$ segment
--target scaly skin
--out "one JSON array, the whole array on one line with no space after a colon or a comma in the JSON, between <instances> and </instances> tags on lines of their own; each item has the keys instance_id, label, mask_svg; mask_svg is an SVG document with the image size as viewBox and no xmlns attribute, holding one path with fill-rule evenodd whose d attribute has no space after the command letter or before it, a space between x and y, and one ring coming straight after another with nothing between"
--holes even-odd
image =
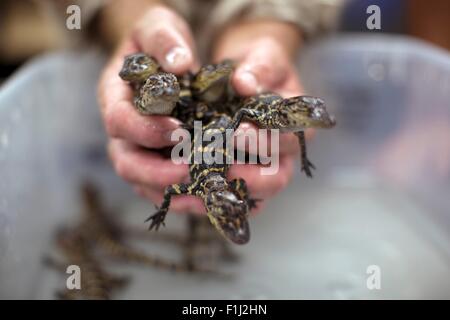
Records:
<instances>
[{"instance_id":1,"label":"scaly skin","mask_svg":"<svg viewBox=\"0 0 450 320\"><path fill-rule=\"evenodd\" d=\"M179 99L180 91L180 87L177 79L173 74L169 73L160 72L150 76L141 87L139 91L139 95L135 98L135 106L140 113L144 115L171 115Z\"/></svg>"},{"instance_id":2,"label":"scaly skin","mask_svg":"<svg viewBox=\"0 0 450 320\"><path fill-rule=\"evenodd\" d=\"M239 123L243 119L251 120L257 124L260 128L275 129L279 129L281 133L288 132L292 132L296 134L299 141L301 152L301 169L308 177L312 177L311 169L315 168L307 157L305 137L304 130L308 128L330 128L334 127L336 123L333 117L329 115L322 99L309 96L301 96L285 98L273 93L264 93L244 100L240 109L236 111L234 119Z\"/></svg>"},{"instance_id":3,"label":"scaly skin","mask_svg":"<svg viewBox=\"0 0 450 320\"><path fill-rule=\"evenodd\" d=\"M211 150L210 142L203 140L200 148L196 150L197 141L201 137L194 137L192 144L192 151L190 157L190 170L191 184L175 184L167 187L165 191L163 203L157 212L145 221L151 221L150 229L158 229L163 222L170 206L171 196L185 194L199 196L203 201L209 218L211 222L221 234L226 238L237 244L244 244L248 242L250 238L250 232L247 218L249 210L255 206L257 200L249 197L245 181L242 179L238 179L231 181L227 181L226 177L232 155L227 154L226 141L228 140L226 136L226 129L235 127L231 118L227 115L223 115L219 118L214 120L203 128L204 133L212 135L217 134L222 135L222 140L224 144ZM199 163L195 163L195 159L202 157L204 153L210 151L215 154L218 161L208 164L204 160Z\"/></svg>"},{"instance_id":4,"label":"scaly skin","mask_svg":"<svg viewBox=\"0 0 450 320\"><path fill-rule=\"evenodd\" d=\"M156 60L143 53L137 53L125 57L124 63L119 75L124 81L128 81L133 88L134 92L134 104L138 112L144 115L170 115L179 119L188 127L192 127L194 120L197 120L204 116L204 104L194 99L192 95L191 85L194 79L194 75L188 72L181 76L176 77L170 73L163 72Z\"/></svg>"},{"instance_id":5,"label":"scaly skin","mask_svg":"<svg viewBox=\"0 0 450 320\"><path fill-rule=\"evenodd\" d=\"M163 72L156 60L143 53L137 53L125 57L124 63L118 75L124 80L130 82L135 92L134 103L137 111L144 115L170 115L178 102L180 95L180 87L177 77L170 73Z\"/></svg>"},{"instance_id":6,"label":"scaly skin","mask_svg":"<svg viewBox=\"0 0 450 320\"><path fill-rule=\"evenodd\" d=\"M190 168L191 184L175 184L166 188L163 202L157 213L148 218L147 221L151 220L150 229L159 227L163 223L170 205L170 200L173 195L185 194L198 196L203 199L210 220L220 233L233 242L239 244L244 244L248 242L250 237L247 219L248 210L255 206L255 200L249 197L244 179L238 179L228 183L226 178L231 156L227 154L226 141L230 138L226 136L226 129L235 130L244 118L254 121L261 127L271 129L278 129L283 132L294 132L298 134L302 153L302 170L311 177L311 169L315 167L307 158L303 130L307 128L330 128L335 125L335 121L327 112L322 99L305 96L293 97L284 99L275 94L264 94L244 100L242 108L238 110L232 119L225 114L202 128L205 134L221 133L224 144L220 147L215 147L213 151L222 156L221 160L208 164L204 161L199 164L195 163L195 159L205 153L212 152L209 140L203 139L201 149L196 149L196 140L200 137L194 137L190 159Z\"/></svg>"},{"instance_id":7,"label":"scaly skin","mask_svg":"<svg viewBox=\"0 0 450 320\"><path fill-rule=\"evenodd\" d=\"M209 103L219 102L224 99L227 100L229 95L233 94L233 92L230 83L230 79L235 66L235 63L231 60L225 60L217 64L210 64L202 67L195 76L192 82L192 92L195 97L200 100Z\"/></svg>"},{"instance_id":8,"label":"scaly skin","mask_svg":"<svg viewBox=\"0 0 450 320\"><path fill-rule=\"evenodd\" d=\"M101 204L98 193L90 184L85 184L82 189L83 195L83 201L85 205L85 217L79 227L80 232L87 238L106 256L117 261L127 262L179 272L190 272L213 273L213 271L199 267L168 261L148 254L136 249L125 243L123 237L123 233L119 226L110 215L108 215Z\"/></svg>"},{"instance_id":9,"label":"scaly skin","mask_svg":"<svg viewBox=\"0 0 450 320\"><path fill-rule=\"evenodd\" d=\"M128 81L134 84L142 84L146 81L148 77L160 71L160 66L155 59L152 58L143 53L138 53L126 56L122 68L119 73L119 75L124 81Z\"/></svg>"},{"instance_id":10,"label":"scaly skin","mask_svg":"<svg viewBox=\"0 0 450 320\"><path fill-rule=\"evenodd\" d=\"M45 261L47 265L65 273L67 266L72 265L76 265L80 267L81 274L80 280L81 288L77 289L58 291L57 297L63 299L110 299L113 292L127 284L128 279L124 277L119 277L111 274L102 268L98 260L94 257L91 244L84 237L78 229L64 229L57 232L56 242L60 250L63 254L65 258L65 262L60 262L48 257Z\"/></svg>"}]
</instances>

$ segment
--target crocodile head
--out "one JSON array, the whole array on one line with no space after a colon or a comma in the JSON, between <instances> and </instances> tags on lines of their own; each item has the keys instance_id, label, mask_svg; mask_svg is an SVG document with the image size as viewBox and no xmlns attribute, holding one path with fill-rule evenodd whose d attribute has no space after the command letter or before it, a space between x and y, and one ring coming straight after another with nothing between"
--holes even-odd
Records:
<instances>
[{"instance_id":1,"label":"crocodile head","mask_svg":"<svg viewBox=\"0 0 450 320\"><path fill-rule=\"evenodd\" d=\"M202 100L208 102L215 102L221 99L226 94L230 84L229 84L231 75L234 69L234 62L231 60L225 60L217 64L210 64L202 67L195 76L192 82L192 86L193 94Z\"/></svg>"},{"instance_id":2,"label":"crocodile head","mask_svg":"<svg viewBox=\"0 0 450 320\"><path fill-rule=\"evenodd\" d=\"M207 210L207 214L211 222L215 227L224 237L237 244L244 244L248 242L250 238L250 230L247 218L249 209L247 203L239 198L234 192L228 189L225 182L225 187L220 187L209 191L204 202Z\"/></svg>"},{"instance_id":3,"label":"crocodile head","mask_svg":"<svg viewBox=\"0 0 450 320\"><path fill-rule=\"evenodd\" d=\"M180 87L176 77L170 73L160 72L148 77L145 83L140 89L140 94L136 101L136 106L139 112L146 115L152 114L163 115L170 115L172 111L175 107L180 95Z\"/></svg>"},{"instance_id":4,"label":"crocodile head","mask_svg":"<svg viewBox=\"0 0 450 320\"><path fill-rule=\"evenodd\" d=\"M119 75L123 80L133 82L144 82L150 75L154 74L158 71L160 67L158 63L154 59L143 53L137 53L126 56L121 71L120 69Z\"/></svg>"},{"instance_id":5,"label":"crocodile head","mask_svg":"<svg viewBox=\"0 0 450 320\"><path fill-rule=\"evenodd\" d=\"M333 116L332 116L327 112L325 104L323 100L319 98L310 96L299 96L283 99L280 103L280 108L279 106L280 113L279 120L285 131L297 131L309 128L331 128L335 126L336 122Z\"/></svg>"}]
</instances>

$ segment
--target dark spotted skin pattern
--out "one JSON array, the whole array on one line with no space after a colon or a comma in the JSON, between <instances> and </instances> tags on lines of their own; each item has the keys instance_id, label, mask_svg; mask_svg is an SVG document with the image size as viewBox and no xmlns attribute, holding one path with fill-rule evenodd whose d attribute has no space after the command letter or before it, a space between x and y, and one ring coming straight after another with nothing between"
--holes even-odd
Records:
<instances>
[{"instance_id":1,"label":"dark spotted skin pattern","mask_svg":"<svg viewBox=\"0 0 450 320\"><path fill-rule=\"evenodd\" d=\"M114 291L123 287L128 283L127 277L121 277L113 275L108 272L102 267L100 262L95 258L91 243L76 229L73 228L69 229L62 229L57 232L56 241L57 245L66 260L62 262L50 257L46 257L44 261L48 266L52 267L65 274L66 274L66 268L70 265L76 265L80 267L80 289L68 289L57 291L56 296L61 299L89 299L101 300L110 299Z\"/></svg>"},{"instance_id":2,"label":"dark spotted skin pattern","mask_svg":"<svg viewBox=\"0 0 450 320\"><path fill-rule=\"evenodd\" d=\"M107 257L119 262L133 263L151 267L155 267L178 272L196 272L209 273L213 271L194 266L188 266L182 263L178 263L164 260L158 257L150 255L135 248L126 243L123 232L120 228L118 223L105 210L101 204L99 197L95 189L88 185L84 186L84 202L86 206L86 217L81 226L81 230L83 230L89 235L96 245Z\"/></svg>"},{"instance_id":3,"label":"dark spotted skin pattern","mask_svg":"<svg viewBox=\"0 0 450 320\"><path fill-rule=\"evenodd\" d=\"M123 80L127 81L132 85L135 94L134 99L134 103L137 111L144 115L170 115L176 106L180 95L180 86L177 77L171 73L163 72L159 64L152 58L143 53L136 53L125 57L124 63L119 75Z\"/></svg>"},{"instance_id":4,"label":"dark spotted skin pattern","mask_svg":"<svg viewBox=\"0 0 450 320\"><path fill-rule=\"evenodd\" d=\"M203 128L204 135L222 135L223 145L212 147L210 142L203 139L201 144L197 142L201 137L195 136L192 142L190 158L190 170L191 184L174 184L166 188L162 205L155 214L149 217L146 221L151 221L150 229L157 229L163 224L171 202L171 197L177 195L192 195L200 197L203 201L210 221L223 236L237 244L246 244L250 238L250 231L247 218L249 210L256 206L257 199L250 199L246 184L242 178L228 181L226 177L231 161L226 147L227 135L226 129L232 129L236 127L232 118L224 114L211 122ZM195 159L202 159L205 153L211 154L215 161L209 164L204 160L195 162Z\"/></svg>"},{"instance_id":5,"label":"dark spotted skin pattern","mask_svg":"<svg viewBox=\"0 0 450 320\"><path fill-rule=\"evenodd\" d=\"M233 155L228 155L226 145L211 149L209 139L204 139L200 148L196 148L196 142L200 137L194 137L191 149L190 162L190 168L191 184L175 184L166 188L163 203L157 212L146 220L151 220L150 229L154 228L158 229L163 222L170 205L171 196L181 194L196 195L203 199L210 221L225 237L240 245L249 241L249 230L246 218L248 210L255 206L255 200L250 198L244 180L240 179L230 182L225 179L231 161L225 161ZM217 132L222 134L224 144L228 140L226 136L227 129L235 130L244 118L253 121L261 128L278 129L282 132L295 132L299 138L302 155L302 170L311 177L311 170L315 166L306 158L306 150L303 130L311 127L332 128L335 124L334 119L329 116L321 99L307 96L290 97L285 99L275 94L263 94L245 100L240 108L236 112L233 119L227 115L223 114L217 119L202 128L205 134ZM204 161L200 164L195 163L195 158L206 153L220 154L223 160L218 164L217 157L215 162L209 164Z\"/></svg>"},{"instance_id":6,"label":"dark spotted skin pattern","mask_svg":"<svg viewBox=\"0 0 450 320\"><path fill-rule=\"evenodd\" d=\"M160 71L160 66L155 59L152 58L143 53L135 53L137 54L132 54L125 57L124 62L122 68L119 73L119 76L125 81L127 81L133 84L139 85L144 83L148 77Z\"/></svg>"},{"instance_id":7,"label":"dark spotted skin pattern","mask_svg":"<svg viewBox=\"0 0 450 320\"><path fill-rule=\"evenodd\" d=\"M300 96L285 98L273 93L264 93L244 100L240 108L235 111L235 118L238 123L243 119L251 120L257 124L260 128L275 129L279 129L281 133L292 132L298 137L301 154L301 169L308 177L312 177L311 169L315 169L314 165L307 159L306 144L304 130L308 128L330 128L334 127L336 123L333 117L329 115L322 99L309 96Z\"/></svg>"},{"instance_id":8,"label":"dark spotted skin pattern","mask_svg":"<svg viewBox=\"0 0 450 320\"><path fill-rule=\"evenodd\" d=\"M284 99L279 95L271 93L260 94L249 98L243 98L236 96L231 87L230 81L235 64L232 60L225 60L220 63L203 66L195 75L189 74L177 79L181 83L180 98L176 107L171 114L181 120L185 128L190 129L195 120L203 120L203 132L217 131L225 136L226 129L236 129L242 120L254 121L260 128L278 129L282 132L292 132L298 136L301 152L301 168L308 177L312 177L311 171L314 167L307 157L304 130L308 128L332 128L335 124L334 119L328 115L322 100L314 97L304 96L293 97ZM247 219L248 211L256 205L256 201L249 197L244 179L228 182L226 176L229 164L215 162L210 164L203 162L199 164L191 160L208 153L220 154L226 159L234 156L226 154L226 146L212 148L208 142L203 142L199 148L196 144L198 137L194 137L191 150L190 161L191 184L174 184L166 188L162 205L156 213L146 220L150 222L150 229L158 229L164 220L170 205L171 196L183 194L194 195L202 198L210 220L220 233L233 242L240 244L248 242L249 238L249 232Z\"/></svg>"},{"instance_id":9,"label":"dark spotted skin pattern","mask_svg":"<svg viewBox=\"0 0 450 320\"><path fill-rule=\"evenodd\" d=\"M68 290L68 289L56 291L57 298L64 299L111 299L114 293L128 284L129 278L112 274L103 268L103 262L105 258L116 262L129 263L158 268L176 272L198 272L204 274L217 274L212 270L196 266L195 264L185 262L181 263L164 260L156 256L150 255L127 244L124 238L125 232L111 215L107 213L102 204L97 190L91 183L85 183L81 189L82 201L85 207L81 221L72 228L61 228L57 233L55 239L56 245L62 254L64 261L47 256L43 259L46 265L66 274L66 268L70 265L76 265L80 267L81 275L81 289Z\"/></svg>"},{"instance_id":10,"label":"dark spotted skin pattern","mask_svg":"<svg viewBox=\"0 0 450 320\"><path fill-rule=\"evenodd\" d=\"M155 267L178 272L196 272L209 273L213 271L194 266L188 266L184 264L164 260L156 256L150 255L139 250L127 244L124 238L124 234L117 221L114 220L111 214L107 214L101 203L98 193L92 185L86 184L83 187L83 198L85 205L85 216L80 225L79 230L107 257L116 261L121 262L133 263L151 267Z\"/></svg>"},{"instance_id":11,"label":"dark spotted skin pattern","mask_svg":"<svg viewBox=\"0 0 450 320\"><path fill-rule=\"evenodd\" d=\"M138 112L144 115L169 115L179 119L187 128L193 127L193 122L200 119L206 121L216 115L205 103L193 97L192 90L195 75L189 72L177 77L175 75L163 71L157 61L143 53L136 53L125 57L123 65L119 75L124 81L128 81L134 90L134 104ZM196 83L202 83L197 80ZM210 80L218 80L216 78Z\"/></svg>"},{"instance_id":12,"label":"dark spotted skin pattern","mask_svg":"<svg viewBox=\"0 0 450 320\"><path fill-rule=\"evenodd\" d=\"M180 91L180 86L176 77L170 73L159 72L150 76L141 87L139 91L139 95L135 98L135 105L137 109L141 114L146 115L156 114L159 115L171 115L179 99Z\"/></svg>"}]
</instances>

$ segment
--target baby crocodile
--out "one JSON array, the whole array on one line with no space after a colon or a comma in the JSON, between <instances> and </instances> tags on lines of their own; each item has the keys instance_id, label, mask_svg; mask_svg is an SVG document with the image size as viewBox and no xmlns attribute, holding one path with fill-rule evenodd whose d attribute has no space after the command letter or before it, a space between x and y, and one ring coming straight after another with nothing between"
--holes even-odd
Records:
<instances>
[{"instance_id":1,"label":"baby crocodile","mask_svg":"<svg viewBox=\"0 0 450 320\"><path fill-rule=\"evenodd\" d=\"M160 66L156 60L143 53L135 53L125 57L124 62L122 68L119 73L119 76L124 80L129 82L134 85L138 85L138 86L146 81L148 77L160 71Z\"/></svg>"},{"instance_id":2,"label":"baby crocodile","mask_svg":"<svg viewBox=\"0 0 450 320\"><path fill-rule=\"evenodd\" d=\"M308 160L307 155L304 129L309 128L332 128L335 124L335 120L327 113L323 99L310 96L301 96L284 99L276 93L265 93L247 98L242 98L235 96L230 84L230 81L235 64L232 60L225 60L220 63L207 65L201 68L194 78L192 85L193 95L199 98L212 103L220 102L212 107L221 112L225 112L231 116L235 115L239 112L238 118L243 117L256 123L262 128L273 129L279 129L281 133L292 132L298 137L301 154L301 169L308 177L312 177L311 169L315 169L314 165Z\"/></svg>"},{"instance_id":3,"label":"baby crocodile","mask_svg":"<svg viewBox=\"0 0 450 320\"><path fill-rule=\"evenodd\" d=\"M202 139L201 148L196 149L197 141L202 137L195 136L192 143L189 166L191 184L175 184L166 188L162 205L156 213L148 218L147 221L151 220L150 228L158 229L164 220L170 205L171 196L183 194L199 196L203 200L209 219L222 235L237 244L243 244L249 242L250 234L247 218L248 211L256 206L256 200L249 197L245 181L241 178L228 182L226 177L233 155L228 154L227 143L231 137L227 136L228 129L235 130L244 118L254 121L261 127L272 129L278 129L283 132L294 132L298 134L302 150L302 168L308 176L312 176L310 170L313 166L306 156L303 130L312 127L328 128L334 126L335 122L333 118L329 116L321 99L307 96L292 97L284 99L275 94L264 94L247 99L236 113L233 119L225 113L202 128L206 135L222 134L223 145L211 147L210 139ZM203 160L199 165L195 159L201 159L204 153L212 154L215 160L211 164Z\"/></svg>"},{"instance_id":4,"label":"baby crocodile","mask_svg":"<svg viewBox=\"0 0 450 320\"><path fill-rule=\"evenodd\" d=\"M137 53L125 57L124 63L119 75L123 80L128 81L133 87L135 94L134 103L136 108L141 114L148 115L152 114L163 115L170 115L175 107L180 95L180 86L175 75L161 71L160 65L152 58L142 53Z\"/></svg>"},{"instance_id":5,"label":"baby crocodile","mask_svg":"<svg viewBox=\"0 0 450 320\"><path fill-rule=\"evenodd\" d=\"M73 229L65 228L58 231L56 237L56 242L59 248L66 258L66 262L62 262L50 257L46 257L45 263L61 272L66 273L67 266L72 265L76 265L80 267L80 289L68 289L57 292L57 297L61 299L110 299L114 290L119 289L128 283L128 278L115 276L103 269L100 263L94 256L91 245L84 236L80 233L78 229Z\"/></svg>"},{"instance_id":6,"label":"baby crocodile","mask_svg":"<svg viewBox=\"0 0 450 320\"><path fill-rule=\"evenodd\" d=\"M220 63L205 65L194 75L189 73L182 77L182 90L175 79L170 80L165 74L158 73L149 77L150 71L155 72L160 69L155 60L141 53L126 57L121 73L122 78L137 82L149 78L142 88L136 106L143 114L165 114L169 110L173 110L172 115L180 119L186 128L191 128L194 120L201 120L207 123L225 113L233 117L238 111L246 118L255 122L262 128L279 129L283 132L294 132L298 138L301 152L301 169L308 177L312 177L311 170L315 168L313 164L307 158L304 128L332 128L335 124L334 119L327 114L323 100L307 96L285 99L274 93L266 93L254 96L247 99L235 96L229 82L236 63L231 60L225 60ZM180 107L175 109L171 108L177 99ZM177 94L181 89L182 94Z\"/></svg>"},{"instance_id":7,"label":"baby crocodile","mask_svg":"<svg viewBox=\"0 0 450 320\"><path fill-rule=\"evenodd\" d=\"M227 59L217 64L211 64L203 66L196 74L191 84L192 90L192 94L199 100L209 103L213 103L229 99L234 93L230 84L231 76L235 66L235 62L231 60Z\"/></svg>"},{"instance_id":8,"label":"baby crocodile","mask_svg":"<svg viewBox=\"0 0 450 320\"><path fill-rule=\"evenodd\" d=\"M235 117L236 121L240 122L244 118L253 121L261 128L274 129L279 129L281 133L293 132L298 138L301 154L301 169L308 177L312 177L311 169L315 168L307 157L304 129L311 128L330 128L334 127L336 123L333 117L328 114L323 100L319 98L310 96L301 96L285 98L273 93L266 93L251 97L245 100L240 108L236 110Z\"/></svg>"},{"instance_id":9,"label":"baby crocodile","mask_svg":"<svg viewBox=\"0 0 450 320\"><path fill-rule=\"evenodd\" d=\"M182 83L177 108L173 109L171 115L180 119L188 129L193 120L203 120L203 131L217 132L223 135L221 141L227 141L225 136L227 129L236 129L244 118L254 122L261 128L278 129L282 132L292 132L297 135L301 149L301 169L310 177L314 165L307 159L304 129L309 128L332 128L335 124L334 119L329 116L321 99L307 96L292 97L285 99L275 93L265 93L245 99L235 95L229 82L235 65L230 59L217 64L206 65L195 75L190 74L180 82L180 77L177 82ZM250 235L247 219L249 209L255 206L256 200L249 198L244 179L227 181L226 176L230 161L217 162L217 155L213 164L195 163L193 159L201 159L203 154L210 152L225 158L234 157L227 154L226 146L211 147L202 139L201 148L196 148L198 137L193 138L190 157L190 169L191 183L172 185L166 188L162 205L156 213L146 220L151 220L150 229L157 229L163 223L170 205L171 196L182 194L196 195L202 198L210 220L220 233L233 242L241 244L248 242ZM160 82L154 82L141 92L137 99L153 101L153 90L159 92L170 86ZM154 111L158 108L151 102L142 104L153 110L152 114L162 114ZM145 74L141 80L152 75ZM167 96L161 95L162 99L168 100ZM124 62L124 68L131 63ZM133 59L132 55L127 59Z\"/></svg>"},{"instance_id":10,"label":"baby crocodile","mask_svg":"<svg viewBox=\"0 0 450 320\"><path fill-rule=\"evenodd\" d=\"M124 233L119 225L111 215L107 213L102 204L97 190L90 183L85 183L82 187L82 196L85 207L85 215L78 228L79 232L93 244L101 253L114 260L154 267L180 272L190 272L213 273L213 271L192 265L187 265L170 261L167 261L156 256L150 255L135 248L127 244L123 237Z\"/></svg>"},{"instance_id":11,"label":"baby crocodile","mask_svg":"<svg viewBox=\"0 0 450 320\"><path fill-rule=\"evenodd\" d=\"M197 135L193 138L191 149L189 170L192 183L186 184L175 184L168 186L165 190L163 203L157 212L145 221L151 221L149 229L158 229L160 225L164 224L164 220L169 208L172 196L181 194L198 196L202 199L211 222L224 237L237 244L246 244L250 238L250 231L247 219L249 210L256 206L256 200L249 197L245 181L241 178L230 181L226 179L227 172L231 162L229 158L234 155L229 155L226 146L227 136L226 128L235 128L231 116L224 114L203 127L204 135L222 135L222 146L216 147L212 150L209 142ZM209 164L204 161L196 163L195 159L201 159L206 151L214 155L215 162ZM201 139L201 148L196 148L198 139Z\"/></svg>"},{"instance_id":12,"label":"baby crocodile","mask_svg":"<svg viewBox=\"0 0 450 320\"><path fill-rule=\"evenodd\" d=\"M177 77L171 73L163 72L156 60L143 53L137 53L125 57L123 65L119 75L123 80L128 81L134 90L134 104L137 111L144 115L170 115L178 119L184 124L185 128L192 128L194 120L201 120L208 123L212 118L217 116L217 112L211 108L201 98L214 96L216 102L224 91L225 86L227 86L229 76L231 73L231 62L225 62L221 64L204 67L195 75L189 72ZM197 93L194 88L200 89L197 96L192 93ZM208 70L216 70L208 74Z\"/></svg>"}]
</instances>

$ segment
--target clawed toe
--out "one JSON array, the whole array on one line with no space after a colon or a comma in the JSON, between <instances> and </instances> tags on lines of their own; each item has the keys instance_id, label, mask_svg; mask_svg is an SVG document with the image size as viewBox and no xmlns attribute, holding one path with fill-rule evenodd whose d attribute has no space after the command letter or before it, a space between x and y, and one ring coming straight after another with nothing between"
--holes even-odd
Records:
<instances>
[{"instance_id":1,"label":"clawed toe","mask_svg":"<svg viewBox=\"0 0 450 320\"><path fill-rule=\"evenodd\" d=\"M149 228L149 230L155 229L157 231L161 225L165 226L164 220L165 218L165 212L161 211L159 211L157 212L145 220L145 222L151 221Z\"/></svg>"},{"instance_id":2,"label":"clawed toe","mask_svg":"<svg viewBox=\"0 0 450 320\"><path fill-rule=\"evenodd\" d=\"M257 206L257 202L262 201L262 199L258 199L250 198L252 199L248 199L248 206L250 210L256 208Z\"/></svg>"},{"instance_id":3,"label":"clawed toe","mask_svg":"<svg viewBox=\"0 0 450 320\"><path fill-rule=\"evenodd\" d=\"M316 169L316 168L313 163L306 159L305 163L302 163L301 171L306 173L305 174L310 178L313 178L311 169Z\"/></svg>"}]
</instances>

